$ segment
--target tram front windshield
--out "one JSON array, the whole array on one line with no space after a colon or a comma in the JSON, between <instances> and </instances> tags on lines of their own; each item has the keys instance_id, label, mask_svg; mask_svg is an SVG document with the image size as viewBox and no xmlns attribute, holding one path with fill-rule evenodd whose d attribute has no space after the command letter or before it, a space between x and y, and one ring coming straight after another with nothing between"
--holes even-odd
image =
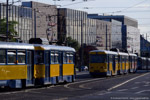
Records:
<instances>
[{"instance_id":1,"label":"tram front windshield","mask_svg":"<svg viewBox=\"0 0 150 100\"><path fill-rule=\"evenodd\" d=\"M91 54L90 57L90 63L105 63L106 61L107 56L102 54Z\"/></svg>"}]
</instances>

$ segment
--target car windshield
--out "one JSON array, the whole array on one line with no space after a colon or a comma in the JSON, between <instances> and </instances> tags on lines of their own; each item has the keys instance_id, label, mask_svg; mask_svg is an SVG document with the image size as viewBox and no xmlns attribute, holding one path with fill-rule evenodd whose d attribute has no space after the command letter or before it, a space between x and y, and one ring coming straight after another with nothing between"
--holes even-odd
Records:
<instances>
[{"instance_id":1,"label":"car windshield","mask_svg":"<svg viewBox=\"0 0 150 100\"><path fill-rule=\"evenodd\" d=\"M90 63L105 63L106 61L106 55L102 55L101 53L101 55L97 54L94 54L90 55Z\"/></svg>"}]
</instances>

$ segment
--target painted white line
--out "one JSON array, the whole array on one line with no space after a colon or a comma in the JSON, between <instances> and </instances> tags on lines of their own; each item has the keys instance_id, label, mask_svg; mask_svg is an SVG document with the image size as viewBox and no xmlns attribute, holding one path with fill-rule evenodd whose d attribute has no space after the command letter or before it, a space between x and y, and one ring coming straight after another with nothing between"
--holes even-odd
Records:
<instances>
[{"instance_id":1,"label":"painted white line","mask_svg":"<svg viewBox=\"0 0 150 100\"><path fill-rule=\"evenodd\" d=\"M135 84L140 84L142 82L135 82Z\"/></svg>"},{"instance_id":2,"label":"painted white line","mask_svg":"<svg viewBox=\"0 0 150 100\"><path fill-rule=\"evenodd\" d=\"M143 90L138 92L134 93L136 94L139 94L145 92L149 92L150 90Z\"/></svg>"},{"instance_id":3,"label":"painted white line","mask_svg":"<svg viewBox=\"0 0 150 100\"><path fill-rule=\"evenodd\" d=\"M146 81L144 82L142 82L148 85L149 83L150 85L150 82Z\"/></svg>"},{"instance_id":4,"label":"painted white line","mask_svg":"<svg viewBox=\"0 0 150 100\"><path fill-rule=\"evenodd\" d=\"M111 93L112 92L106 92L98 94L99 95L103 95Z\"/></svg>"},{"instance_id":5,"label":"painted white line","mask_svg":"<svg viewBox=\"0 0 150 100\"><path fill-rule=\"evenodd\" d=\"M10 92L4 93L0 93L0 95L5 95L12 94L21 93L25 91L17 91L15 92Z\"/></svg>"},{"instance_id":6,"label":"painted white line","mask_svg":"<svg viewBox=\"0 0 150 100\"><path fill-rule=\"evenodd\" d=\"M84 85L79 85L80 88L85 89L92 89L90 88L85 87L85 83Z\"/></svg>"},{"instance_id":7,"label":"painted white line","mask_svg":"<svg viewBox=\"0 0 150 100\"><path fill-rule=\"evenodd\" d=\"M44 88L40 88L28 89L19 91L9 92L4 93L0 93L0 95L2 95L15 94L20 93L33 91L36 90L42 90L48 88L46 87L42 87Z\"/></svg>"},{"instance_id":8,"label":"painted white line","mask_svg":"<svg viewBox=\"0 0 150 100\"><path fill-rule=\"evenodd\" d=\"M129 89L122 89L117 91L124 92L122 91L127 91Z\"/></svg>"},{"instance_id":9,"label":"painted white line","mask_svg":"<svg viewBox=\"0 0 150 100\"><path fill-rule=\"evenodd\" d=\"M70 88L69 85L71 85L81 83L89 82L101 80L106 78L99 78L97 79L93 79L82 81L71 83L64 85L65 88Z\"/></svg>"},{"instance_id":10,"label":"painted white line","mask_svg":"<svg viewBox=\"0 0 150 100\"><path fill-rule=\"evenodd\" d=\"M136 79L144 76L150 73L146 73L144 74L143 74L139 76L133 78L124 82L113 87L108 89L108 91L110 91L123 85L127 83Z\"/></svg>"},{"instance_id":11,"label":"painted white line","mask_svg":"<svg viewBox=\"0 0 150 100\"><path fill-rule=\"evenodd\" d=\"M65 97L64 98L56 99L51 99L54 100L67 100L69 98Z\"/></svg>"},{"instance_id":12,"label":"painted white line","mask_svg":"<svg viewBox=\"0 0 150 100\"><path fill-rule=\"evenodd\" d=\"M34 91L30 91L30 93L42 94L41 93L41 92Z\"/></svg>"},{"instance_id":13,"label":"painted white line","mask_svg":"<svg viewBox=\"0 0 150 100\"><path fill-rule=\"evenodd\" d=\"M130 89L136 89L140 87L134 87Z\"/></svg>"}]
</instances>

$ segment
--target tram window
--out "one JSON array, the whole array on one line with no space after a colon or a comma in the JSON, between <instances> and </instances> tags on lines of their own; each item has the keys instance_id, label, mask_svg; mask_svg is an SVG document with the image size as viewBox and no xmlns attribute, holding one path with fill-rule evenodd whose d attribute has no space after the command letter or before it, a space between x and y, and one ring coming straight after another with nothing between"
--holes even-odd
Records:
<instances>
[{"instance_id":1,"label":"tram window","mask_svg":"<svg viewBox=\"0 0 150 100\"><path fill-rule=\"evenodd\" d=\"M73 63L73 54L70 54L69 59L69 63Z\"/></svg>"},{"instance_id":2,"label":"tram window","mask_svg":"<svg viewBox=\"0 0 150 100\"><path fill-rule=\"evenodd\" d=\"M63 63L66 63L67 58L66 53L63 53Z\"/></svg>"},{"instance_id":3,"label":"tram window","mask_svg":"<svg viewBox=\"0 0 150 100\"><path fill-rule=\"evenodd\" d=\"M70 60L69 57L71 55L67 54L67 63L71 62L68 60Z\"/></svg>"},{"instance_id":4,"label":"tram window","mask_svg":"<svg viewBox=\"0 0 150 100\"><path fill-rule=\"evenodd\" d=\"M109 55L109 59L110 61L108 62L112 62L113 58L112 60L112 55Z\"/></svg>"},{"instance_id":5,"label":"tram window","mask_svg":"<svg viewBox=\"0 0 150 100\"><path fill-rule=\"evenodd\" d=\"M125 58L123 56L122 58L122 62L125 62Z\"/></svg>"},{"instance_id":6,"label":"tram window","mask_svg":"<svg viewBox=\"0 0 150 100\"><path fill-rule=\"evenodd\" d=\"M0 64L5 64L6 62L6 54L5 56L6 52L5 50L0 50Z\"/></svg>"},{"instance_id":7,"label":"tram window","mask_svg":"<svg viewBox=\"0 0 150 100\"><path fill-rule=\"evenodd\" d=\"M128 62L128 57L124 58L126 59L126 62Z\"/></svg>"},{"instance_id":8,"label":"tram window","mask_svg":"<svg viewBox=\"0 0 150 100\"><path fill-rule=\"evenodd\" d=\"M42 51L36 51L35 53L36 57L35 55L35 60L36 64L44 64L44 52Z\"/></svg>"},{"instance_id":9,"label":"tram window","mask_svg":"<svg viewBox=\"0 0 150 100\"><path fill-rule=\"evenodd\" d=\"M118 56L115 56L116 63L118 60Z\"/></svg>"},{"instance_id":10,"label":"tram window","mask_svg":"<svg viewBox=\"0 0 150 100\"><path fill-rule=\"evenodd\" d=\"M54 64L55 62L54 53L51 53L51 64Z\"/></svg>"},{"instance_id":11,"label":"tram window","mask_svg":"<svg viewBox=\"0 0 150 100\"><path fill-rule=\"evenodd\" d=\"M55 53L55 63L59 63L59 57L58 53Z\"/></svg>"},{"instance_id":12,"label":"tram window","mask_svg":"<svg viewBox=\"0 0 150 100\"><path fill-rule=\"evenodd\" d=\"M26 59L25 52L26 51L19 51L17 52L18 60L18 64L25 64Z\"/></svg>"},{"instance_id":13,"label":"tram window","mask_svg":"<svg viewBox=\"0 0 150 100\"><path fill-rule=\"evenodd\" d=\"M45 63L48 64L49 64L49 52L47 52L49 51L45 52Z\"/></svg>"},{"instance_id":14,"label":"tram window","mask_svg":"<svg viewBox=\"0 0 150 100\"><path fill-rule=\"evenodd\" d=\"M8 58L8 64L16 64L17 63L16 58L16 50L8 50L7 54Z\"/></svg>"},{"instance_id":15,"label":"tram window","mask_svg":"<svg viewBox=\"0 0 150 100\"><path fill-rule=\"evenodd\" d=\"M90 55L90 62L93 63L105 63L107 60L106 61L107 57L106 55Z\"/></svg>"},{"instance_id":16,"label":"tram window","mask_svg":"<svg viewBox=\"0 0 150 100\"><path fill-rule=\"evenodd\" d=\"M59 63L63 64L61 63L63 63L62 60L62 55L60 51L59 53Z\"/></svg>"}]
</instances>

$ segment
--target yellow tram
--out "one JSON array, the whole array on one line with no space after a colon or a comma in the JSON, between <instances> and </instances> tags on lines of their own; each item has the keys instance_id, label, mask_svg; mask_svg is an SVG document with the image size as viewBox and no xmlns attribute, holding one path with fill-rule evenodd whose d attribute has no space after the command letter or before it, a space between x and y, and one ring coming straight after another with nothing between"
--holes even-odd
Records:
<instances>
[{"instance_id":1,"label":"yellow tram","mask_svg":"<svg viewBox=\"0 0 150 100\"><path fill-rule=\"evenodd\" d=\"M63 46L45 45L36 45L21 43L9 43L1 42L0 45L0 87L5 86L12 88L19 88L31 86L49 84L54 84L66 81L67 82L73 82L75 79L74 57L75 49L74 49L70 47Z\"/></svg>"},{"instance_id":2,"label":"yellow tram","mask_svg":"<svg viewBox=\"0 0 150 100\"><path fill-rule=\"evenodd\" d=\"M135 54L130 53L118 52L102 50L94 50L89 53L90 54L89 67L89 71L92 76L99 76L97 75L109 76L121 74L126 74L130 72L131 72L131 73L136 71L137 69L137 55Z\"/></svg>"},{"instance_id":3,"label":"yellow tram","mask_svg":"<svg viewBox=\"0 0 150 100\"><path fill-rule=\"evenodd\" d=\"M92 76L102 75L106 76L117 75L118 67L118 53L112 51L100 50L94 50L90 52L90 58L89 71Z\"/></svg>"}]
</instances>

